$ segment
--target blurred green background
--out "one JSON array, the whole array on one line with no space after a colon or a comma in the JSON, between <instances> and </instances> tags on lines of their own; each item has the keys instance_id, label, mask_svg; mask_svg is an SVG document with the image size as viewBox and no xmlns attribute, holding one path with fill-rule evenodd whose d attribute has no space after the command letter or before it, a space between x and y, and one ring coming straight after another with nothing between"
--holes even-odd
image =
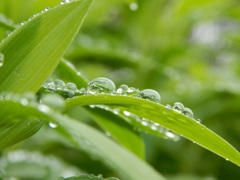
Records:
<instances>
[{"instance_id":1,"label":"blurred green background","mask_svg":"<svg viewBox=\"0 0 240 180\"><path fill-rule=\"evenodd\" d=\"M236 149L240 150L240 55L239 51L240 35L240 2L236 0L147 0L96 0L78 35L65 54L65 58L73 62L79 71L89 80L98 77L107 77L113 80L117 86L124 84L140 89L151 88L156 90L162 95L162 104L172 104L177 101L192 109L196 117L201 119L204 124L232 144ZM67 173L80 171L95 174L102 174L106 177L111 176L118 176L111 169L92 157L84 153L65 146L61 142L51 129L46 127L33 137L9 149L2 154L2 160L0 164L0 169L11 174L29 179L23 175L26 168L18 169L31 164L32 171L41 172L46 176L40 175L35 179L42 179L50 174L61 175L63 168ZM146 158L148 163L165 176L174 180L200 179L209 180L240 179L240 168L191 142L183 138L177 142L173 142L143 134L146 146ZM0 0L0 39L2 39L23 21L25 21L31 16L47 7L52 7L61 2L57 0ZM78 116L79 109L67 112L99 128L87 115ZM39 162L37 158L30 162L28 157L36 157L61 164L57 167L53 168L50 163ZM14 153L27 158L14 159ZM56 71L53 76L64 78ZM7 22L7 26L2 23Z\"/></svg>"}]
</instances>

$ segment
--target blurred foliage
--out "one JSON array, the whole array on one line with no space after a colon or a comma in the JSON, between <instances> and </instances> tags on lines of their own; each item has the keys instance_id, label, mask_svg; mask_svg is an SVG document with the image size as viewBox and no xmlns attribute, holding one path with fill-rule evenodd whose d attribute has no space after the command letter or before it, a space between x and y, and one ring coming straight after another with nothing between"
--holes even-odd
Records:
<instances>
[{"instance_id":1,"label":"blurred foliage","mask_svg":"<svg viewBox=\"0 0 240 180\"><path fill-rule=\"evenodd\" d=\"M151 88L161 93L163 104L172 104L177 101L183 102L195 112L195 116L200 118L205 125L219 134L233 145L236 149L240 150L240 112L239 108L240 96L240 66L238 45L240 40L239 28L240 14L239 2L235 0L201 0L196 1L186 0L140 0L136 1L126 0L96 0L93 8L84 23L82 29L66 53L65 58L72 61L88 80L102 76L111 78L117 85L124 84L142 89ZM185 179L232 179L240 179L239 167L184 139L177 142L171 142L143 134L145 140L147 161L156 169L170 179L176 180ZM11 148L2 155L3 159L18 149L29 151L38 151L44 156L51 155L75 168L80 168L87 173L102 174L106 177L115 176L114 172L100 162L82 152L63 146L60 138L50 130L46 128L41 130L37 135ZM12 29L11 25L15 26L46 7L51 7L59 3L59 0L0 0L0 39L4 38ZM83 114L80 119L87 122L96 126L87 115ZM1 24L2 18L12 20L9 27ZM68 113L75 117L79 110L71 109ZM56 71L52 76L60 76L60 73ZM61 176L61 171L59 167L58 172ZM9 167L6 163L4 167ZM30 164L26 163L23 167Z\"/></svg>"}]
</instances>

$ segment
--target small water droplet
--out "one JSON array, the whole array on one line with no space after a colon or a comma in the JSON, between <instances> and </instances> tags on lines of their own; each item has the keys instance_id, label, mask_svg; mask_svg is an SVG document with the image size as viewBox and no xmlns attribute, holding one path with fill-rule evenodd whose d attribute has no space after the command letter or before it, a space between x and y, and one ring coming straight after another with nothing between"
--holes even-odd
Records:
<instances>
[{"instance_id":1,"label":"small water droplet","mask_svg":"<svg viewBox=\"0 0 240 180\"><path fill-rule=\"evenodd\" d=\"M100 174L99 173L98 178L103 178L102 174Z\"/></svg>"},{"instance_id":2,"label":"small water droplet","mask_svg":"<svg viewBox=\"0 0 240 180\"><path fill-rule=\"evenodd\" d=\"M178 141L180 137L176 134L168 130L165 132L165 135L169 138L173 139L174 141Z\"/></svg>"},{"instance_id":3,"label":"small water droplet","mask_svg":"<svg viewBox=\"0 0 240 180\"><path fill-rule=\"evenodd\" d=\"M117 90L118 95L119 94L126 95L127 94L128 86L124 84L122 84Z\"/></svg>"},{"instance_id":4,"label":"small water droplet","mask_svg":"<svg viewBox=\"0 0 240 180\"><path fill-rule=\"evenodd\" d=\"M129 117L130 115L131 117L131 113L127 111L123 111L123 113L124 115Z\"/></svg>"},{"instance_id":5,"label":"small water droplet","mask_svg":"<svg viewBox=\"0 0 240 180\"><path fill-rule=\"evenodd\" d=\"M176 112L182 113L184 109L184 105L183 104L179 102L175 102L173 106L173 110L178 111Z\"/></svg>"},{"instance_id":6,"label":"small water droplet","mask_svg":"<svg viewBox=\"0 0 240 180\"><path fill-rule=\"evenodd\" d=\"M141 119L141 124L144 126L148 126L149 125L149 121L144 118Z\"/></svg>"},{"instance_id":7,"label":"small water droplet","mask_svg":"<svg viewBox=\"0 0 240 180\"><path fill-rule=\"evenodd\" d=\"M160 125L156 123L152 123L150 127L151 127L151 129L155 131L158 130L159 126Z\"/></svg>"},{"instance_id":8,"label":"small water droplet","mask_svg":"<svg viewBox=\"0 0 240 180\"><path fill-rule=\"evenodd\" d=\"M225 160L228 161L230 160L226 158Z\"/></svg>"},{"instance_id":9,"label":"small water droplet","mask_svg":"<svg viewBox=\"0 0 240 180\"><path fill-rule=\"evenodd\" d=\"M73 83L68 83L65 85L65 89L75 92L77 92L78 91L77 86Z\"/></svg>"},{"instance_id":10,"label":"small water droplet","mask_svg":"<svg viewBox=\"0 0 240 180\"><path fill-rule=\"evenodd\" d=\"M84 95L86 93L86 89L84 88L79 89L77 92L74 93L77 95Z\"/></svg>"},{"instance_id":11,"label":"small water droplet","mask_svg":"<svg viewBox=\"0 0 240 180\"><path fill-rule=\"evenodd\" d=\"M161 99L161 97L158 92L154 91L156 90L148 89L144 89L146 90L142 90L139 95L141 98L146 99L150 101L151 101L155 102L160 103Z\"/></svg>"},{"instance_id":12,"label":"small water droplet","mask_svg":"<svg viewBox=\"0 0 240 180\"><path fill-rule=\"evenodd\" d=\"M133 2L129 4L129 6L130 10L135 11L138 9L138 4L135 2Z\"/></svg>"},{"instance_id":13,"label":"small water droplet","mask_svg":"<svg viewBox=\"0 0 240 180\"><path fill-rule=\"evenodd\" d=\"M62 4L69 3L73 0L62 0L61 3Z\"/></svg>"},{"instance_id":14,"label":"small water droplet","mask_svg":"<svg viewBox=\"0 0 240 180\"><path fill-rule=\"evenodd\" d=\"M111 133L109 132L105 132L105 135L109 137L111 137Z\"/></svg>"},{"instance_id":15,"label":"small water droplet","mask_svg":"<svg viewBox=\"0 0 240 180\"><path fill-rule=\"evenodd\" d=\"M88 85L87 89L87 93L91 94L106 93L112 93L116 91L116 89L115 85L111 80L106 78L100 77L101 78L97 78L91 81Z\"/></svg>"},{"instance_id":16,"label":"small water droplet","mask_svg":"<svg viewBox=\"0 0 240 180\"><path fill-rule=\"evenodd\" d=\"M65 86L65 84L62 80L58 79L57 79L53 81L53 83L56 89L59 90L63 90Z\"/></svg>"},{"instance_id":17,"label":"small water droplet","mask_svg":"<svg viewBox=\"0 0 240 180\"><path fill-rule=\"evenodd\" d=\"M133 87L129 87L126 92L128 93L126 94L131 96L132 95L137 95L140 91L140 90Z\"/></svg>"},{"instance_id":18,"label":"small water droplet","mask_svg":"<svg viewBox=\"0 0 240 180\"><path fill-rule=\"evenodd\" d=\"M166 110L172 110L173 107L171 105L167 104L165 107Z\"/></svg>"},{"instance_id":19,"label":"small water droplet","mask_svg":"<svg viewBox=\"0 0 240 180\"><path fill-rule=\"evenodd\" d=\"M183 114L188 117L191 118L193 118L194 115L191 109L187 108L184 108L183 110Z\"/></svg>"},{"instance_id":20,"label":"small water droplet","mask_svg":"<svg viewBox=\"0 0 240 180\"><path fill-rule=\"evenodd\" d=\"M4 54L0 53L0 69L4 64Z\"/></svg>"},{"instance_id":21,"label":"small water droplet","mask_svg":"<svg viewBox=\"0 0 240 180\"><path fill-rule=\"evenodd\" d=\"M21 22L20 23L21 26L25 24L25 21L23 21Z\"/></svg>"},{"instance_id":22,"label":"small water droplet","mask_svg":"<svg viewBox=\"0 0 240 180\"><path fill-rule=\"evenodd\" d=\"M20 100L20 103L24 106L28 105L28 103L29 103L27 99L23 98Z\"/></svg>"},{"instance_id":23,"label":"small water droplet","mask_svg":"<svg viewBox=\"0 0 240 180\"><path fill-rule=\"evenodd\" d=\"M39 105L38 106L39 111L43 112L44 113L49 113L50 112L50 108L48 106L41 104Z\"/></svg>"},{"instance_id":24,"label":"small water droplet","mask_svg":"<svg viewBox=\"0 0 240 180\"><path fill-rule=\"evenodd\" d=\"M57 128L57 124L53 123L54 122L49 122L49 127L53 128Z\"/></svg>"},{"instance_id":25,"label":"small water droplet","mask_svg":"<svg viewBox=\"0 0 240 180\"><path fill-rule=\"evenodd\" d=\"M201 119L196 119L197 123L201 123Z\"/></svg>"}]
</instances>

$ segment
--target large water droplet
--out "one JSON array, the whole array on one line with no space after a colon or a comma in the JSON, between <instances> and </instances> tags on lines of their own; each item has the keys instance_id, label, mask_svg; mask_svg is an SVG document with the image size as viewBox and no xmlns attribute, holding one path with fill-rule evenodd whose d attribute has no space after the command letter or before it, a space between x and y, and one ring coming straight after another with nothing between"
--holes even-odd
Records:
<instances>
[{"instance_id":1,"label":"large water droplet","mask_svg":"<svg viewBox=\"0 0 240 180\"><path fill-rule=\"evenodd\" d=\"M173 110L178 111L176 112L182 113L184 109L184 105L183 104L179 102L175 102L173 106Z\"/></svg>"},{"instance_id":2,"label":"large water droplet","mask_svg":"<svg viewBox=\"0 0 240 180\"><path fill-rule=\"evenodd\" d=\"M4 64L4 54L0 53L0 69Z\"/></svg>"},{"instance_id":3,"label":"large water droplet","mask_svg":"<svg viewBox=\"0 0 240 180\"><path fill-rule=\"evenodd\" d=\"M158 92L154 91L156 90L148 89L144 89L146 90L141 91L139 95L141 98L149 100L155 102L160 103L161 97Z\"/></svg>"},{"instance_id":4,"label":"large water droplet","mask_svg":"<svg viewBox=\"0 0 240 180\"><path fill-rule=\"evenodd\" d=\"M129 4L129 6L130 10L135 11L138 9L138 4L135 2L133 2Z\"/></svg>"},{"instance_id":5,"label":"large water droplet","mask_svg":"<svg viewBox=\"0 0 240 180\"><path fill-rule=\"evenodd\" d=\"M91 81L88 85L87 89L87 93L91 94L106 93L114 93L116 90L115 84L109 79L101 77L99 78L97 78Z\"/></svg>"}]
</instances>

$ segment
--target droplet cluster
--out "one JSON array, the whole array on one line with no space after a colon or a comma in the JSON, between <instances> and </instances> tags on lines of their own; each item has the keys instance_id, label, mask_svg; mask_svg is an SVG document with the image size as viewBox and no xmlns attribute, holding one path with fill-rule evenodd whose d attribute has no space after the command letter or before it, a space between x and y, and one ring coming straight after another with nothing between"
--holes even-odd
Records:
<instances>
[{"instance_id":1,"label":"droplet cluster","mask_svg":"<svg viewBox=\"0 0 240 180\"><path fill-rule=\"evenodd\" d=\"M186 107L185 108L183 104L179 102L175 102L173 106L172 106L168 104L164 107L168 110L173 110L186 116L190 118L194 119L194 115L191 109L190 109ZM200 119L196 119L196 121L200 123L201 121Z\"/></svg>"},{"instance_id":2,"label":"droplet cluster","mask_svg":"<svg viewBox=\"0 0 240 180\"><path fill-rule=\"evenodd\" d=\"M158 103L160 103L161 99L161 97L157 91L151 89L147 89L140 91L140 90L133 87L128 87L128 86L124 84L119 86L117 89L114 83L114 82L107 78L101 77L100 77L91 81L86 88L84 88L78 89L76 85L74 83L70 82L65 84L62 80L57 79L53 81L51 80L47 81L43 86L46 92L53 92L57 93L61 95L65 98L71 98L75 96L94 94L92 95L103 94L117 95L128 96L132 96L151 101Z\"/></svg>"},{"instance_id":3,"label":"droplet cluster","mask_svg":"<svg viewBox=\"0 0 240 180\"><path fill-rule=\"evenodd\" d=\"M117 108L112 108L108 106L102 105L90 105L90 108L98 108L103 109L107 111L109 111L121 117L127 121L128 123L132 125L134 130L146 133L150 133L168 140L178 141L180 138L180 136L166 128L157 123L152 121L145 118L140 117L128 111L119 109Z\"/></svg>"}]
</instances>

